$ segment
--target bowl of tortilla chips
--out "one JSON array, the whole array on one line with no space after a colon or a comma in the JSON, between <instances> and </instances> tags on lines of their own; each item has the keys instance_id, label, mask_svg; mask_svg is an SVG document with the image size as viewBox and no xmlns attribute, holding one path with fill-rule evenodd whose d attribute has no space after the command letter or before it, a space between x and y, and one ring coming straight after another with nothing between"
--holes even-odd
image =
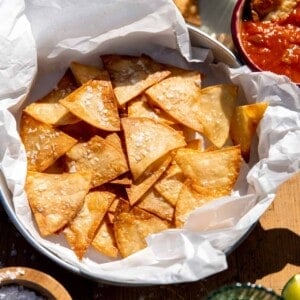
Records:
<instances>
[{"instance_id":1,"label":"bowl of tortilla chips","mask_svg":"<svg viewBox=\"0 0 300 300\"><path fill-rule=\"evenodd\" d=\"M32 90L17 109L16 118L18 126L16 135L20 140L19 174L26 175L20 179L14 171L10 178L11 168L7 168L1 178L1 193L4 207L17 228L34 247L64 268L99 281L117 284L136 285L171 283L197 280L226 269L226 255L244 238L272 198L268 197L259 208L252 210L259 201L260 195L248 194L247 174L249 170L247 163L255 161L253 139L268 107L268 101L240 103L242 86L232 82L228 75L228 67L235 68L240 66L234 55L221 44L195 28L181 23L182 19L172 24L179 33L175 43L168 35L175 30L162 30L159 25L157 35L152 33L155 27L152 23L150 32L139 34L148 19L142 18L128 24L132 31L125 33L126 27L106 33L97 38L75 37L71 26L67 38L55 42L55 33L48 39L41 38L34 19L30 19L37 43L38 55L38 71ZM149 4L145 8L154 10L151 20L158 14L165 17L165 10L171 3L163 1L161 11ZM179 43L184 55L193 57L189 62L177 48ZM170 9L169 14L177 17L178 11ZM115 11L109 3L106 12ZM47 43L54 43L54 48L46 47ZM9 156L6 167L14 160ZM134 17L141 11L132 11ZM184 34L187 29L189 40Z\"/></svg>"}]
</instances>

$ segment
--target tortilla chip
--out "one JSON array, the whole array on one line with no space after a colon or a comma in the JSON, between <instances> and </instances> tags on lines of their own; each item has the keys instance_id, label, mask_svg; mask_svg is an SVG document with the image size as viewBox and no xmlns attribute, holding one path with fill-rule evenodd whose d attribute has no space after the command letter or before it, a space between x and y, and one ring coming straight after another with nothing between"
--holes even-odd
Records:
<instances>
[{"instance_id":1,"label":"tortilla chip","mask_svg":"<svg viewBox=\"0 0 300 300\"><path fill-rule=\"evenodd\" d=\"M110 181L111 184L114 184L126 186L130 186L132 183L132 178L128 175L130 174L124 174L115 179Z\"/></svg>"},{"instance_id":2,"label":"tortilla chip","mask_svg":"<svg viewBox=\"0 0 300 300\"><path fill-rule=\"evenodd\" d=\"M34 118L44 123L45 123L58 126L59 125L73 124L78 122L81 120L76 117L76 116L69 112L69 110L59 103L49 103L40 102L36 102L32 103L23 110Z\"/></svg>"},{"instance_id":3,"label":"tortilla chip","mask_svg":"<svg viewBox=\"0 0 300 300\"><path fill-rule=\"evenodd\" d=\"M101 78L105 72L106 71L102 70L98 67L79 63L80 62L71 62L70 67L78 85L80 86L90 80L97 78Z\"/></svg>"},{"instance_id":4,"label":"tortilla chip","mask_svg":"<svg viewBox=\"0 0 300 300\"><path fill-rule=\"evenodd\" d=\"M236 107L235 111L232 118L230 130L230 135L234 144L236 145L240 145L243 158L248 162L249 160L251 144L256 132L257 127L260 121L263 116L265 111L269 104L265 102L250 104Z\"/></svg>"},{"instance_id":5,"label":"tortilla chip","mask_svg":"<svg viewBox=\"0 0 300 300\"><path fill-rule=\"evenodd\" d=\"M117 99L120 106L139 95L146 89L156 83L167 77L171 73L167 70L165 70L164 66L154 61L149 57L145 56L137 57L114 55L105 55L101 57L106 70L109 72Z\"/></svg>"},{"instance_id":6,"label":"tortilla chip","mask_svg":"<svg viewBox=\"0 0 300 300\"><path fill-rule=\"evenodd\" d=\"M107 220L109 224L113 224L114 220L115 214L114 212L108 212L107 215Z\"/></svg>"},{"instance_id":7,"label":"tortilla chip","mask_svg":"<svg viewBox=\"0 0 300 300\"><path fill-rule=\"evenodd\" d=\"M143 117L152 119L155 121L164 123L168 125L177 123L177 121L167 114L162 110L158 108L151 107L147 101L147 97L143 94L137 97L129 102L128 105L128 117Z\"/></svg>"},{"instance_id":8,"label":"tortilla chip","mask_svg":"<svg viewBox=\"0 0 300 300\"><path fill-rule=\"evenodd\" d=\"M102 191L93 191L88 193L85 197L83 206L79 212L76 216L67 226L63 231L68 242L72 249L80 260L82 259L93 240L99 226L110 206L116 196L110 192Z\"/></svg>"},{"instance_id":9,"label":"tortilla chip","mask_svg":"<svg viewBox=\"0 0 300 300\"><path fill-rule=\"evenodd\" d=\"M160 177L165 171L172 160L172 157L169 155L167 155L155 162L147 172L146 172L136 180L132 183L130 187L126 188L127 195L131 205L135 204L138 200L142 198L145 193L155 184Z\"/></svg>"},{"instance_id":10,"label":"tortilla chip","mask_svg":"<svg viewBox=\"0 0 300 300\"><path fill-rule=\"evenodd\" d=\"M62 132L62 131L49 125L36 120L27 114L23 113L21 118L20 129L20 135L26 151L27 158L28 170L41 172L45 170L50 166L60 157L68 151L71 147L77 143L77 140L76 140Z\"/></svg>"},{"instance_id":11,"label":"tortilla chip","mask_svg":"<svg viewBox=\"0 0 300 300\"><path fill-rule=\"evenodd\" d=\"M108 131L120 131L120 122L117 104L110 81L108 73L106 72L102 79L92 80L88 81L64 99L58 101L79 118L96 127Z\"/></svg>"},{"instance_id":12,"label":"tortilla chip","mask_svg":"<svg viewBox=\"0 0 300 300\"><path fill-rule=\"evenodd\" d=\"M184 175L192 180L195 186L193 187L199 186L199 188L205 188L224 194L230 193L237 179L239 173L241 162L241 154L239 146L235 146L231 147L228 147L213 151L202 151L184 148L177 151L174 159L181 169Z\"/></svg>"},{"instance_id":13,"label":"tortilla chip","mask_svg":"<svg viewBox=\"0 0 300 300\"><path fill-rule=\"evenodd\" d=\"M175 226L178 228L182 228L187 219L190 213L194 211L197 208L213 200L227 194L218 193L220 194L212 193L210 188L204 188L201 192L197 191L193 188L193 184L191 180L186 180L183 184L179 194L178 199L176 204L175 215Z\"/></svg>"},{"instance_id":14,"label":"tortilla chip","mask_svg":"<svg viewBox=\"0 0 300 300\"><path fill-rule=\"evenodd\" d=\"M41 235L46 236L50 235L60 230L75 217L82 207L85 197L89 190L91 177L90 173L76 173L50 174L34 172L28 172L25 187L25 189L29 203L40 231Z\"/></svg>"},{"instance_id":15,"label":"tortilla chip","mask_svg":"<svg viewBox=\"0 0 300 300\"><path fill-rule=\"evenodd\" d=\"M117 247L115 238L114 233L113 226L107 218L105 218L102 222L92 242L92 245L96 250L105 255L114 258L118 256L119 251Z\"/></svg>"},{"instance_id":16,"label":"tortilla chip","mask_svg":"<svg viewBox=\"0 0 300 300\"><path fill-rule=\"evenodd\" d=\"M70 172L83 171L88 171L92 173L92 179L91 186L94 187L99 186L111 180L128 171L127 161L124 159L124 155L122 155L118 149L117 149L104 139L98 136L95 136L87 142L79 143L70 149L66 154L66 162L68 166Z\"/></svg>"},{"instance_id":17,"label":"tortilla chip","mask_svg":"<svg viewBox=\"0 0 300 300\"><path fill-rule=\"evenodd\" d=\"M180 11L182 15L187 22L192 24L196 26L200 26L201 24L201 20L200 13L197 0L174 0L174 2L177 7Z\"/></svg>"},{"instance_id":18,"label":"tortilla chip","mask_svg":"<svg viewBox=\"0 0 300 300\"><path fill-rule=\"evenodd\" d=\"M163 156L172 150L186 145L184 137L175 130L167 125L159 123L147 118L122 118L121 122L124 130L125 139L130 169L135 180L144 173L149 166Z\"/></svg>"},{"instance_id":19,"label":"tortilla chip","mask_svg":"<svg viewBox=\"0 0 300 300\"><path fill-rule=\"evenodd\" d=\"M170 223L156 216L136 207L130 208L128 204L124 204L120 203L118 211L115 216L114 223L114 231L116 240L120 253L122 257L126 257L146 247L147 245L146 241L146 237L150 235L170 228Z\"/></svg>"},{"instance_id":20,"label":"tortilla chip","mask_svg":"<svg viewBox=\"0 0 300 300\"><path fill-rule=\"evenodd\" d=\"M159 192L172 206L175 206L178 198L179 193L181 189L182 185L186 178L182 172L179 166L175 163L176 164L171 164L164 174L154 186L155 190Z\"/></svg>"},{"instance_id":21,"label":"tortilla chip","mask_svg":"<svg viewBox=\"0 0 300 300\"><path fill-rule=\"evenodd\" d=\"M203 144L202 140L198 139L194 139L187 142L187 148L193 149L196 150L203 150Z\"/></svg>"},{"instance_id":22,"label":"tortilla chip","mask_svg":"<svg viewBox=\"0 0 300 300\"><path fill-rule=\"evenodd\" d=\"M145 93L151 100L153 102L160 107L180 123L199 132L203 132L203 126L201 121L201 117L199 117L199 100L201 96L201 90L200 86L201 82L201 73L194 71L174 71L171 76L161 81L145 91Z\"/></svg>"},{"instance_id":23,"label":"tortilla chip","mask_svg":"<svg viewBox=\"0 0 300 300\"><path fill-rule=\"evenodd\" d=\"M42 98L36 101L25 107L24 111L30 115L34 118L44 123L55 125L73 124L80 121L76 116L69 112L70 111L58 102L59 100L64 98L77 88L75 80L70 70L68 69L57 85L52 91Z\"/></svg>"},{"instance_id":24,"label":"tortilla chip","mask_svg":"<svg viewBox=\"0 0 300 300\"><path fill-rule=\"evenodd\" d=\"M136 205L136 206L149 212L163 219L171 222L173 220L174 212L174 207L163 197L154 189L153 188L148 191Z\"/></svg>"},{"instance_id":25,"label":"tortilla chip","mask_svg":"<svg viewBox=\"0 0 300 300\"><path fill-rule=\"evenodd\" d=\"M116 211L118 204L120 200L121 199L118 198L114 199L114 200L110 206L108 210L109 212L113 212L114 213Z\"/></svg>"},{"instance_id":26,"label":"tortilla chip","mask_svg":"<svg viewBox=\"0 0 300 300\"><path fill-rule=\"evenodd\" d=\"M199 103L198 115L201 119L204 129L203 133L213 144L220 148L224 145L229 136L230 124L233 113L236 106L238 87L234 85L228 84L222 84L208 87L201 90L201 97Z\"/></svg>"}]
</instances>

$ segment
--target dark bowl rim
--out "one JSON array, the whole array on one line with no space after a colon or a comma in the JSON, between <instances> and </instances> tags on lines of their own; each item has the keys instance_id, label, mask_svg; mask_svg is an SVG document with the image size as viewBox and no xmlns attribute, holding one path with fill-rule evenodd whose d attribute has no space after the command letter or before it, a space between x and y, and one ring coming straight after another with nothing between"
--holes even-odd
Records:
<instances>
[{"instance_id":1,"label":"dark bowl rim","mask_svg":"<svg viewBox=\"0 0 300 300\"><path fill-rule=\"evenodd\" d=\"M230 24L232 40L235 48L236 48L238 56L239 56L240 60L244 63L253 71L264 71L260 68L250 60L244 49L242 45L242 42L240 38L239 29L240 24L242 21L242 13L245 5L248 0L237 0L237 1L234 7L231 19L231 23Z\"/></svg>"}]
</instances>

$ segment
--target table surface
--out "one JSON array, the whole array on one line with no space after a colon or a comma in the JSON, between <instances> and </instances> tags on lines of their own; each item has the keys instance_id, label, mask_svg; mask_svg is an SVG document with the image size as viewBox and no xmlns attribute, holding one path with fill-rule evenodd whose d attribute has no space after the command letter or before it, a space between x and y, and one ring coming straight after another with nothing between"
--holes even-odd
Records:
<instances>
[{"instance_id":1,"label":"table surface","mask_svg":"<svg viewBox=\"0 0 300 300\"><path fill-rule=\"evenodd\" d=\"M275 199L273 203L262 217L254 229L238 248L228 256L228 269L201 281L172 285L163 285L147 287L125 287L102 284L80 276L62 268L52 261L35 250L18 232L7 216L4 210L0 206L0 263L1 267L16 266L24 266L42 271L52 276L68 290L73 299L128 299L132 300L139 299L203 299L207 293L223 285L235 282L248 282L261 284L266 287L271 288L280 293L287 280L295 273L300 273L300 172L280 186Z\"/></svg>"}]
</instances>

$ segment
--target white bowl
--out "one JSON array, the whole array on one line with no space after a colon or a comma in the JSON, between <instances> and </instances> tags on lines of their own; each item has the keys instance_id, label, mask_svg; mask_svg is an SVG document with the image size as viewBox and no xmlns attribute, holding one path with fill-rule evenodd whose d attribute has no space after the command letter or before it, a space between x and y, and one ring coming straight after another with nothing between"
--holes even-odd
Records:
<instances>
[{"instance_id":1,"label":"white bowl","mask_svg":"<svg viewBox=\"0 0 300 300\"><path fill-rule=\"evenodd\" d=\"M17 217L14 209L12 200L12 196L8 188L5 179L0 169L0 199L10 219L18 230L31 245L44 255L62 267L70 271L84 276L94 280L112 284L128 285L132 285L137 286L136 282L135 284L128 283L124 284L117 281L113 281L115 282L104 280L81 270L75 266L64 260L39 243L26 229ZM240 64L233 53L229 50L221 43L213 39L207 34L192 26L188 25L187 24L191 40L191 45L198 47L210 48L213 53L215 60L221 62L225 63L231 67L235 68L240 66ZM241 241L241 240L233 246L231 250L238 245Z\"/></svg>"}]
</instances>

